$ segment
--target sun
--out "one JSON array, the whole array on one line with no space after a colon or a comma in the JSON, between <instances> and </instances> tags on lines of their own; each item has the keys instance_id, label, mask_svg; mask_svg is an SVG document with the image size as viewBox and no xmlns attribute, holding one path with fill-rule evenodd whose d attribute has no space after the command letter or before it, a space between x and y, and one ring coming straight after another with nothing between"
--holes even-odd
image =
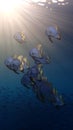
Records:
<instances>
[{"instance_id":1,"label":"sun","mask_svg":"<svg viewBox=\"0 0 73 130\"><path fill-rule=\"evenodd\" d=\"M9 14L10 13L13 11L14 11L15 8L20 4L20 0L0 0L0 12L3 13Z\"/></svg>"}]
</instances>

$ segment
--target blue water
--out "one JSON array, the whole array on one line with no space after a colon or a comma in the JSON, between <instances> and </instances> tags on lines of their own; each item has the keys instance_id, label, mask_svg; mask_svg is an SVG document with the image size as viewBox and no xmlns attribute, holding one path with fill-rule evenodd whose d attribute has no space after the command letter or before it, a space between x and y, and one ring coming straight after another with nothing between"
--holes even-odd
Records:
<instances>
[{"instance_id":1,"label":"blue water","mask_svg":"<svg viewBox=\"0 0 73 130\"><path fill-rule=\"evenodd\" d=\"M61 7L55 6L57 7L52 7L52 8L51 12L49 9L42 7L30 7L26 7L19 12L18 12L14 15L18 17L12 17L12 19L7 19L2 16L1 15L0 40L0 130L73 130L73 8L72 4L69 5ZM23 75L24 74L21 74L17 75L10 70L4 65L4 61L6 57L16 54L21 55L21 54L27 57L31 64L32 64L32 60L29 56L28 53L31 48L35 47L38 43L42 43L43 47L47 54L51 56L51 63L48 65L44 66L44 70L45 74L50 82L52 82L54 87L56 87L59 92L64 95L67 105L58 110L52 105L48 103L48 104L41 103L35 96L31 89L27 89L26 87L22 86L20 81ZM46 27L51 24L57 24L60 28L62 35L62 40L58 42L55 38L53 44L50 43L44 33L46 28ZM26 40L25 44L20 44L16 42L13 38L14 33L20 30L24 30L26 36Z\"/></svg>"}]
</instances>

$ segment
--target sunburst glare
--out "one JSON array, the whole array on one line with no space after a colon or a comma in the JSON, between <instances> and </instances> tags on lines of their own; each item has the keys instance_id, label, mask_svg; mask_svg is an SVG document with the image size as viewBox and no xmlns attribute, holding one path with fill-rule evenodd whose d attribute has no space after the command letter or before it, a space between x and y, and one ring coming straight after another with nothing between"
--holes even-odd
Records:
<instances>
[{"instance_id":1,"label":"sunburst glare","mask_svg":"<svg viewBox=\"0 0 73 130\"><path fill-rule=\"evenodd\" d=\"M59 1L61 5L61 3L65 0L47 0L46 1L45 3L45 0L41 0L39 1L44 1L43 3L45 4L44 8L37 6L38 1L39 0L35 0L37 1L37 3L33 4L32 2L27 2L30 0L5 0L7 1L3 0L3 1L0 0L0 31L0 39L5 43L0 45L6 47L5 49L10 47L12 51L12 49L13 47L13 51L16 51L16 48L13 46L16 46L15 42L16 42L13 36L17 34L17 32L21 32L24 31L25 41L31 41L29 42L24 46L28 46L29 49L29 43L33 44L35 42L39 43L43 43L47 40L44 31L45 33L45 30L50 23L55 24L53 23L57 24L59 23L55 19L55 18L61 20L61 25L65 17L62 16L63 20L59 17L59 12L56 12L55 14L56 9L53 9L54 6L53 5L52 7L53 3L52 1ZM44 9L46 8L47 5L48 7L48 9ZM48 2L52 3L51 4L47 3ZM65 18L66 20L66 15ZM48 10L48 14L47 12ZM59 24L60 26L60 23ZM11 47L12 45L12 48Z\"/></svg>"},{"instance_id":2,"label":"sunburst glare","mask_svg":"<svg viewBox=\"0 0 73 130\"><path fill-rule=\"evenodd\" d=\"M13 13L14 10L19 6L20 6L21 2L21 0L0 0L0 12L4 14L5 15Z\"/></svg>"}]
</instances>

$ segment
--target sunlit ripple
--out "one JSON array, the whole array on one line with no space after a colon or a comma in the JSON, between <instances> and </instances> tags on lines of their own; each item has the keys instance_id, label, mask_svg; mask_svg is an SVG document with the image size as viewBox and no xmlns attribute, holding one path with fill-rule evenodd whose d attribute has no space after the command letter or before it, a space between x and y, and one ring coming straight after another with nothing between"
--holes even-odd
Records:
<instances>
[{"instance_id":1,"label":"sunlit ripple","mask_svg":"<svg viewBox=\"0 0 73 130\"><path fill-rule=\"evenodd\" d=\"M27 0L27 2L33 4L41 6L46 6L44 5L49 6L47 5L51 4L49 5L54 4L52 5L57 4L59 6L68 5L70 1L68 0Z\"/></svg>"}]
</instances>

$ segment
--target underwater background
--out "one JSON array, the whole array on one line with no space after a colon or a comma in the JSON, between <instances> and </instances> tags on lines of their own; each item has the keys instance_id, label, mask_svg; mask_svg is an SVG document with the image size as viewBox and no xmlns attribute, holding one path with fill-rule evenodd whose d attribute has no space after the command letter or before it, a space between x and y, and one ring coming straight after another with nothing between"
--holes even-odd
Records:
<instances>
[{"instance_id":1,"label":"underwater background","mask_svg":"<svg viewBox=\"0 0 73 130\"><path fill-rule=\"evenodd\" d=\"M5 16L0 13L0 130L73 130L73 0L67 1L68 3L65 5L63 4L59 6L58 4L54 3L51 4L44 7L45 6L37 6L37 4L23 4L21 10L17 9L15 14L10 17L11 16ZM39 101L36 97L32 90L25 87L21 85L21 79L23 75L23 72L18 75L13 72L7 68L6 67L4 63L4 60L9 56L11 56L15 54L25 56L29 60L31 64L34 64L30 56L29 58L29 51L34 47L38 45L36 44L42 44L43 47L46 52L46 54L51 56L51 62L49 65L45 65L44 68L44 72L48 79L48 81L52 82L54 87L59 91L59 93L63 94L66 102L66 105L60 108L62 109L58 110L52 105L50 104L45 104ZM54 24L59 26L62 35L62 39L59 41L56 39L54 39L54 43L50 43L50 42L45 34L45 29L46 31L47 26L51 25L55 25ZM16 41L13 37L15 33L22 30L25 32L26 40L24 44L21 44Z\"/></svg>"}]
</instances>

